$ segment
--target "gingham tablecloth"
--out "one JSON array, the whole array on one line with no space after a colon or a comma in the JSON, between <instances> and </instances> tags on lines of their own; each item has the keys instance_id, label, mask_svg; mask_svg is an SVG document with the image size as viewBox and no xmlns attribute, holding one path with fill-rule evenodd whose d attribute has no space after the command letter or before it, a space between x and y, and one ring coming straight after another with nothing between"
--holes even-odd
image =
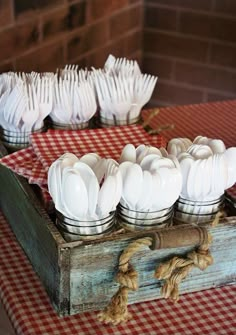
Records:
<instances>
[{"instance_id":1,"label":"gingham tablecloth","mask_svg":"<svg viewBox=\"0 0 236 335\"><path fill-rule=\"evenodd\" d=\"M164 130L163 135L167 141L175 137L187 137L192 140L199 135L215 138L222 139L227 147L236 146L236 100L230 100L228 101L215 102L178 106L173 106L164 108L160 108L160 113L151 120L150 123L151 128L156 129L164 125L174 125L174 129ZM236 199L236 185L227 191L227 192ZM146 110L142 113L145 121L148 117L151 110Z\"/></svg>"},{"instance_id":2,"label":"gingham tablecloth","mask_svg":"<svg viewBox=\"0 0 236 335\"><path fill-rule=\"evenodd\" d=\"M102 157L118 159L124 146L128 143L133 143L136 147L140 144L148 144L160 147L166 147L166 140L161 136L151 136L145 131L141 125L133 125L131 126L116 127L99 129L90 129L75 131L48 130L46 133L36 133L31 136L31 146L2 158L0 162L10 168L15 172L20 174L29 179L29 183L43 185L47 185L47 171L51 164L59 157L66 152L71 152L79 157L84 154L91 152L96 152Z\"/></svg>"},{"instance_id":3,"label":"gingham tablecloth","mask_svg":"<svg viewBox=\"0 0 236 335\"><path fill-rule=\"evenodd\" d=\"M0 296L17 335L108 335L112 334L133 335L147 334L152 335L160 334L171 335L183 334L188 335L208 334L213 335L236 335L236 285L217 288L189 294L182 295L180 301L174 305L170 302L163 299L129 306L129 310L133 315L133 319L127 324L116 326L103 325L96 320L96 312L79 314L74 316L59 318L51 306L49 299L37 276L33 270L29 262L15 238L2 214L0 212L0 248L1 252L0 267ZM167 140L173 137L188 137L192 139L199 134L223 139L227 146L236 146L235 130L236 122L236 101L228 101L226 102L166 108L162 108L160 114L152 120L151 124L154 128L164 124L171 123L175 124L175 128L164 133ZM28 171L31 175L32 165L30 159L27 163ZM30 152L31 148L26 149L26 155L35 154ZM144 111L144 119L148 116L149 111ZM33 166L37 157L33 155Z\"/></svg>"},{"instance_id":4,"label":"gingham tablecloth","mask_svg":"<svg viewBox=\"0 0 236 335\"><path fill-rule=\"evenodd\" d=\"M174 137L187 137L193 140L196 136L200 135L209 137L222 139L227 147L232 146L236 146L236 100L206 103L178 106L173 106L164 108L160 108L160 113L150 121L150 126L155 129L162 125L173 124L175 129L166 130L163 134L167 140L168 140ZM148 117L150 110L147 110L142 113L145 120Z\"/></svg>"},{"instance_id":5,"label":"gingham tablecloth","mask_svg":"<svg viewBox=\"0 0 236 335\"><path fill-rule=\"evenodd\" d=\"M163 299L138 304L130 305L129 310L133 315L133 319L126 324L115 326L101 324L96 318L97 312L89 312L62 318L58 317L51 305L48 297L38 278L14 236L2 214L0 213L1 260L0 265L0 296L17 335L119 335L139 335L143 334L154 335L169 335L173 334L198 335L208 334L215 335L236 335L236 286L229 286L183 295L177 305Z\"/></svg>"}]
</instances>

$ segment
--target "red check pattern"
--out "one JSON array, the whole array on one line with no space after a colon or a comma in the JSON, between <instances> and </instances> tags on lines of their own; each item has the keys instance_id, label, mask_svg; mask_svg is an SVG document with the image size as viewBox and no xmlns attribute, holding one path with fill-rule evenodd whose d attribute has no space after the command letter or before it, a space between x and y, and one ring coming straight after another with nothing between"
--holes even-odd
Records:
<instances>
[{"instance_id":1,"label":"red check pattern","mask_svg":"<svg viewBox=\"0 0 236 335\"><path fill-rule=\"evenodd\" d=\"M182 295L180 301L176 305L164 299L130 305L129 310L133 315L133 319L127 324L116 326L104 325L97 321L95 311L62 318L57 316L51 305L48 297L38 278L14 236L1 212L0 215L1 256L0 269L0 297L3 303L17 335L70 335L74 334L85 335L139 335L143 334L156 335L184 334L189 335L236 335L236 286L229 286Z\"/></svg>"},{"instance_id":2,"label":"red check pattern","mask_svg":"<svg viewBox=\"0 0 236 335\"><path fill-rule=\"evenodd\" d=\"M167 335L173 334L198 335L206 334L229 335L236 335L236 286L229 286L182 295L180 302L175 305L165 300L157 300L129 306L129 310L133 315L133 319L126 325L121 325L114 327L103 325L96 320L96 313L85 313L74 316L59 318L53 309L46 293L25 255L20 247L1 212L0 214L0 232L1 250L0 273L0 296L17 335L70 335L74 334L87 335L106 335L111 334L120 335L154 334ZM167 139L180 136L188 137L192 139L199 134L223 139L227 146L235 146L236 100L218 103L194 105L177 107L161 108L161 113L151 121L151 126L155 128L164 124L175 123L175 128L164 133ZM65 152L55 151L52 144L48 150L47 143L43 140L39 140L40 145L36 144L32 147L20 151L1 160L1 163L6 165L15 171L16 167L32 182L40 183L46 198L45 184L45 170L53 159L57 158L48 153L51 149L58 156ZM119 143L117 132L124 127L109 129L102 129L101 136L98 130L96 140L87 132L86 141L90 141L90 147L82 146L81 138L77 139L79 144L74 153L79 154L94 150L94 146L98 145L101 150L100 154L106 155L102 143L107 130L110 134L109 145L113 145L111 156L117 154L116 147ZM143 138L130 134L131 126L127 130L129 138L126 143L131 142L130 135L137 144L144 142ZM47 155L43 164L37 159L43 151ZM154 146L156 140L163 141L160 137L148 138ZM148 117L149 111L143 111L144 118ZM236 195L236 186L230 191ZM138 134L143 132L142 128L137 130ZM162 146L165 144L160 142L158 146ZM37 156L34 150L38 148ZM41 152L40 144L43 148Z\"/></svg>"},{"instance_id":3,"label":"red check pattern","mask_svg":"<svg viewBox=\"0 0 236 335\"><path fill-rule=\"evenodd\" d=\"M149 136L140 125L127 126L98 129L89 129L77 131L60 131L50 130L46 133L41 134L39 133L32 135L32 146L7 156L0 160L1 163L7 166L15 172L25 177L33 184L37 184L41 187L47 183L47 170L52 162L65 152L72 152L79 156L88 152L96 152L105 157L118 158L122 149L125 144L130 143L137 145L141 143L151 144L158 147L165 146L166 142L164 138L160 136ZM236 122L236 100L228 101L181 106L175 106L164 108L160 108L160 113L151 120L150 125L154 130L163 125L170 124L174 124L174 129L166 130L164 134L167 141L174 137L186 137L193 139L200 134L214 138L219 138L223 140L227 147L232 146L236 146L236 140L235 131L229 131ZM236 185L227 191L232 196L236 198ZM144 110L142 119L146 120L151 110ZM47 193L44 193L47 199Z\"/></svg>"},{"instance_id":4,"label":"red check pattern","mask_svg":"<svg viewBox=\"0 0 236 335\"><path fill-rule=\"evenodd\" d=\"M166 140L161 136L151 136L139 125L132 126L128 126L108 128L98 129L90 129L75 131L50 130L45 133L36 133L31 136L31 147L19 151L4 157L0 161L4 165L8 167L17 173L29 179L29 183L41 185L47 184L47 171L52 162L67 151L76 154L78 157L89 152L96 152L103 157L110 157L118 160L122 149L127 143L132 143L136 146L143 143L158 146L156 147L166 146Z\"/></svg>"},{"instance_id":5,"label":"red check pattern","mask_svg":"<svg viewBox=\"0 0 236 335\"><path fill-rule=\"evenodd\" d=\"M167 141L175 137L187 137L193 140L196 136L200 135L209 137L222 139L227 147L236 146L236 134L235 130L236 126L236 100L229 100L231 101L226 101L196 104L181 106L175 106L160 108L160 113L150 121L150 125L154 130L161 126L174 124L174 128L165 131L164 135ZM236 185L226 191L236 199ZM143 119L146 120L152 110L145 110L143 113Z\"/></svg>"},{"instance_id":6,"label":"red check pattern","mask_svg":"<svg viewBox=\"0 0 236 335\"><path fill-rule=\"evenodd\" d=\"M168 140L175 137L187 137L193 140L196 136L200 135L209 137L222 139L227 147L236 146L236 138L235 134L236 120L236 100L219 102L195 104L180 106L175 106L160 108L160 113L150 121L150 126L155 129L163 125L172 124L174 125L174 129L166 130L164 133L165 138ZM145 110L142 117L146 120L151 110Z\"/></svg>"},{"instance_id":7,"label":"red check pattern","mask_svg":"<svg viewBox=\"0 0 236 335\"><path fill-rule=\"evenodd\" d=\"M90 129L78 131L60 131L50 130L46 133L36 133L31 136L31 143L34 151L44 167L47 170L52 163L54 161L60 156L66 152L71 152L78 156L80 156L89 152L95 152L104 157L111 157L115 159L118 159L121 153L122 148L128 143L132 143L136 146L143 143L146 144L151 144L153 140L153 137L149 136L142 126L135 125L133 126L129 126L106 128ZM165 146L166 142L162 137L158 136L157 146Z\"/></svg>"}]
</instances>

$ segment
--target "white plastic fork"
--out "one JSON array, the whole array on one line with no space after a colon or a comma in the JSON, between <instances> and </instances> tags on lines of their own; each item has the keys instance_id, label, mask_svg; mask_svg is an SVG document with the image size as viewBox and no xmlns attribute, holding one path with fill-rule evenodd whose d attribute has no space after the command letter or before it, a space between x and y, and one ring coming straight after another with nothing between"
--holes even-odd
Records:
<instances>
[{"instance_id":1,"label":"white plastic fork","mask_svg":"<svg viewBox=\"0 0 236 335\"><path fill-rule=\"evenodd\" d=\"M72 106L70 102L69 93L69 86L68 81L64 80L65 79L55 77L54 84L53 106L50 115L53 120L53 121L61 123L70 124L71 119L72 115Z\"/></svg>"},{"instance_id":2,"label":"white plastic fork","mask_svg":"<svg viewBox=\"0 0 236 335\"><path fill-rule=\"evenodd\" d=\"M38 118L35 123L33 127L34 129L38 129L43 126L44 119L49 115L52 109L52 79L48 77L41 77L43 78L38 78L36 82L36 90L39 106L39 113Z\"/></svg>"},{"instance_id":3,"label":"white plastic fork","mask_svg":"<svg viewBox=\"0 0 236 335\"><path fill-rule=\"evenodd\" d=\"M33 130L32 129L34 124L38 118L39 116L39 106L35 88L34 84L26 84L25 88L26 90L27 99L28 105L27 103L27 108L22 115L22 122L23 120L22 130L27 131Z\"/></svg>"},{"instance_id":4,"label":"white plastic fork","mask_svg":"<svg viewBox=\"0 0 236 335\"><path fill-rule=\"evenodd\" d=\"M81 106L80 115L82 116L81 119L83 121L87 121L96 113L97 107L95 95L93 90L88 82L84 82L83 84L82 82L79 88L80 88L80 100Z\"/></svg>"},{"instance_id":5,"label":"white plastic fork","mask_svg":"<svg viewBox=\"0 0 236 335\"><path fill-rule=\"evenodd\" d=\"M137 76L134 78L133 97L133 106L131 109L131 113L136 113L136 114L140 113L140 112L143 107L150 99L154 90L158 77L150 75L144 74L140 74L142 75Z\"/></svg>"},{"instance_id":6,"label":"white plastic fork","mask_svg":"<svg viewBox=\"0 0 236 335\"><path fill-rule=\"evenodd\" d=\"M22 92L23 93L21 85L16 85L6 98L5 103L3 107L3 116L5 120L9 125L10 128L16 128L20 125L20 121L22 116L22 114L24 111L24 106L26 106L22 104L24 103Z\"/></svg>"}]
</instances>

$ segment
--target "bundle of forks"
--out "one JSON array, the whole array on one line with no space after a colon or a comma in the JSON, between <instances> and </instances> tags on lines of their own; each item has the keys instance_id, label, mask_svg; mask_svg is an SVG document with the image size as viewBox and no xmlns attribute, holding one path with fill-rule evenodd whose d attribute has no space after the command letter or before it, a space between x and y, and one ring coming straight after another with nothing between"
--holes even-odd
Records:
<instances>
[{"instance_id":1,"label":"bundle of forks","mask_svg":"<svg viewBox=\"0 0 236 335\"><path fill-rule=\"evenodd\" d=\"M110 122L116 124L127 124L136 123L140 117L141 109L147 104L151 97L158 78L154 76L142 73L137 62L133 60L129 60L125 58L116 58L110 54L102 70L93 70L93 78L95 86L99 107L100 107L99 112L101 122L108 123Z\"/></svg>"},{"instance_id":2,"label":"bundle of forks","mask_svg":"<svg viewBox=\"0 0 236 335\"><path fill-rule=\"evenodd\" d=\"M0 75L0 124L2 128L14 132L31 132L43 128L45 119L49 116L53 124L66 125L80 125L87 126L90 119L98 112L101 119L119 122L120 120L127 124L131 123L139 117L142 108L150 99L157 81L157 77L141 73L140 69L136 61L123 58L119 58L109 55L102 69L79 69L78 65L66 65L65 67L54 72L36 73L38 72L24 73L7 72Z\"/></svg>"}]
</instances>

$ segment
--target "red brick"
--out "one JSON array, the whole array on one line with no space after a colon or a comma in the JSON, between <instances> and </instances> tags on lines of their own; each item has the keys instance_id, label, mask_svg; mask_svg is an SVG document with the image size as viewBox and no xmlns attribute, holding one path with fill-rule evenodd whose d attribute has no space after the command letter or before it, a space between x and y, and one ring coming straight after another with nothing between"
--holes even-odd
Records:
<instances>
[{"instance_id":1,"label":"red brick","mask_svg":"<svg viewBox=\"0 0 236 335\"><path fill-rule=\"evenodd\" d=\"M54 36L58 37L59 34L68 32L68 31L82 26L85 24L86 8L86 4L84 0L78 4L71 5L49 13L43 16L43 38L46 39Z\"/></svg>"},{"instance_id":2,"label":"red brick","mask_svg":"<svg viewBox=\"0 0 236 335\"><path fill-rule=\"evenodd\" d=\"M57 68L63 66L65 62L64 61L64 56L63 47L60 43L55 45L49 45L33 51L16 59L16 71L37 71L41 72L46 71L56 71Z\"/></svg>"},{"instance_id":3,"label":"red brick","mask_svg":"<svg viewBox=\"0 0 236 335\"><path fill-rule=\"evenodd\" d=\"M108 56L109 52L109 46L103 46L98 49L94 50L94 52L90 54L90 55L86 57L87 61L88 68L89 67L94 66L95 68L99 68L103 67L106 60Z\"/></svg>"},{"instance_id":4,"label":"red brick","mask_svg":"<svg viewBox=\"0 0 236 335\"><path fill-rule=\"evenodd\" d=\"M159 102L159 101L166 104L175 105L183 104L198 103L203 101L203 93L200 89L187 88L183 86L182 87L180 83L173 84L175 83L162 82L161 80L157 82L157 83L155 91L152 97L152 100Z\"/></svg>"},{"instance_id":5,"label":"red brick","mask_svg":"<svg viewBox=\"0 0 236 335\"><path fill-rule=\"evenodd\" d=\"M77 59L79 55L89 51L93 49L95 49L102 45L104 45L109 39L109 33L108 22L106 21L102 21L90 26L87 26L86 28L76 32L69 38L68 45L68 58L69 60L73 59Z\"/></svg>"},{"instance_id":6,"label":"red brick","mask_svg":"<svg viewBox=\"0 0 236 335\"><path fill-rule=\"evenodd\" d=\"M127 44L129 40L130 37L125 36L121 38L120 38L117 40L112 40L108 47L108 54L112 54L116 57L129 57L129 53L127 50Z\"/></svg>"},{"instance_id":7,"label":"red brick","mask_svg":"<svg viewBox=\"0 0 236 335\"><path fill-rule=\"evenodd\" d=\"M156 32L144 31L144 52L149 52L173 57L177 57L185 59L190 59L195 60L201 62L205 62L207 57L208 43L203 41L195 40L185 36L179 36L173 35L169 33Z\"/></svg>"},{"instance_id":8,"label":"red brick","mask_svg":"<svg viewBox=\"0 0 236 335\"><path fill-rule=\"evenodd\" d=\"M161 79L171 79L173 70L173 61L171 61L167 59L156 56L152 56L148 55L145 54L143 58L143 71L150 74L158 76Z\"/></svg>"},{"instance_id":9,"label":"red brick","mask_svg":"<svg viewBox=\"0 0 236 335\"><path fill-rule=\"evenodd\" d=\"M202 10L209 10L211 7L211 0L145 0L145 3L150 4L158 5L158 4L171 6L175 7L188 8ZM221 1L223 0L219 0ZM231 0L233 1L235 0Z\"/></svg>"},{"instance_id":10,"label":"red brick","mask_svg":"<svg viewBox=\"0 0 236 335\"><path fill-rule=\"evenodd\" d=\"M132 59L136 60L138 63L141 69L142 69L142 55L143 57L142 52L142 50L137 50L137 51L129 55L129 58Z\"/></svg>"},{"instance_id":11,"label":"red brick","mask_svg":"<svg viewBox=\"0 0 236 335\"><path fill-rule=\"evenodd\" d=\"M15 16L19 16L24 17L24 16L29 14L30 13L38 11L43 9L46 10L51 7L54 7L64 3L64 0L40 0L34 1L30 0L26 1L18 0L14 0L15 5L14 6L15 12Z\"/></svg>"},{"instance_id":12,"label":"red brick","mask_svg":"<svg viewBox=\"0 0 236 335\"><path fill-rule=\"evenodd\" d=\"M214 64L235 68L236 68L236 43L234 46L230 46L225 44L214 43L214 41L211 45L211 54L210 61L213 65Z\"/></svg>"},{"instance_id":13,"label":"red brick","mask_svg":"<svg viewBox=\"0 0 236 335\"><path fill-rule=\"evenodd\" d=\"M177 62L175 72L177 81L194 85L204 88L208 88L217 90L221 91L234 93L236 86L236 71L228 71L215 67L208 67L203 65L189 64Z\"/></svg>"},{"instance_id":14,"label":"red brick","mask_svg":"<svg viewBox=\"0 0 236 335\"><path fill-rule=\"evenodd\" d=\"M204 38L217 39L221 40L226 41L236 42L236 33L235 35L236 27L236 18L234 19L222 17L207 15L209 14L203 14L188 12L182 12L180 16L180 25L179 29L181 33L196 35L194 36L199 36Z\"/></svg>"},{"instance_id":15,"label":"red brick","mask_svg":"<svg viewBox=\"0 0 236 335\"><path fill-rule=\"evenodd\" d=\"M218 101L234 99L236 98L236 93L234 94L229 94L225 93L227 94L219 93L208 93L207 96L207 101Z\"/></svg>"},{"instance_id":16,"label":"red brick","mask_svg":"<svg viewBox=\"0 0 236 335\"><path fill-rule=\"evenodd\" d=\"M220 13L224 13L236 16L236 1L234 0L215 0L215 11Z\"/></svg>"},{"instance_id":17,"label":"red brick","mask_svg":"<svg viewBox=\"0 0 236 335\"><path fill-rule=\"evenodd\" d=\"M42 19L43 24L42 27L43 35L43 39L46 39L54 36L66 31L68 28L68 19L69 11L68 7L63 7L65 8L51 12L50 13L43 16Z\"/></svg>"},{"instance_id":18,"label":"red brick","mask_svg":"<svg viewBox=\"0 0 236 335\"><path fill-rule=\"evenodd\" d=\"M69 29L74 29L81 26L85 25L86 21L86 18L87 4L86 0L81 0L78 4L74 4L69 7L69 11L67 19Z\"/></svg>"},{"instance_id":19,"label":"red brick","mask_svg":"<svg viewBox=\"0 0 236 335\"><path fill-rule=\"evenodd\" d=\"M128 54L126 55L130 55L137 52L138 51L142 51L142 34L141 30L132 33L126 36L124 41L125 45L125 52Z\"/></svg>"},{"instance_id":20,"label":"red brick","mask_svg":"<svg viewBox=\"0 0 236 335\"><path fill-rule=\"evenodd\" d=\"M138 29L139 26L141 30L142 24L142 10L141 5L137 7L131 8L118 14L111 17L110 20L110 33L111 39L115 38L120 35L127 33L130 30L134 29Z\"/></svg>"},{"instance_id":21,"label":"red brick","mask_svg":"<svg viewBox=\"0 0 236 335\"><path fill-rule=\"evenodd\" d=\"M1 64L0 65L0 73L11 71L14 71L14 64L11 62L5 62Z\"/></svg>"},{"instance_id":22,"label":"red brick","mask_svg":"<svg viewBox=\"0 0 236 335\"><path fill-rule=\"evenodd\" d=\"M31 21L24 24L16 25L12 28L5 30L0 33L0 61L8 59L13 57L30 48L34 46L38 43L39 34L38 25L38 21Z\"/></svg>"},{"instance_id":23,"label":"red brick","mask_svg":"<svg viewBox=\"0 0 236 335\"><path fill-rule=\"evenodd\" d=\"M167 9L159 7L153 6L146 6L145 11L144 19L145 25L146 28L150 28L168 30L176 30L177 26L177 11L173 9Z\"/></svg>"},{"instance_id":24,"label":"red brick","mask_svg":"<svg viewBox=\"0 0 236 335\"><path fill-rule=\"evenodd\" d=\"M13 20L13 14L12 1L6 0L0 0L0 27L2 28L4 26L11 24Z\"/></svg>"},{"instance_id":25,"label":"red brick","mask_svg":"<svg viewBox=\"0 0 236 335\"><path fill-rule=\"evenodd\" d=\"M113 54L116 57L125 57L129 58L129 56L133 53L128 53L126 49L127 42L127 38L128 37L117 40L115 40L110 43L109 44L102 47L100 45L100 48L96 49L86 57L87 61L87 65L90 67L91 66L97 67L95 68L103 67L106 60L109 54Z\"/></svg>"},{"instance_id":26,"label":"red brick","mask_svg":"<svg viewBox=\"0 0 236 335\"><path fill-rule=\"evenodd\" d=\"M124 8L129 5L129 0L93 0L88 2L88 18L89 22L90 22L103 17L109 15L115 11Z\"/></svg>"},{"instance_id":27,"label":"red brick","mask_svg":"<svg viewBox=\"0 0 236 335\"><path fill-rule=\"evenodd\" d=\"M102 67L103 67L104 64L109 54L113 54L116 57L125 57L135 59L137 59L132 57L141 51L139 50L133 50L137 48L131 49L129 45L128 47L129 41L136 37L134 35L130 35L124 36L124 37L117 40L113 40L108 44L104 46L94 50L87 58L87 62L89 66ZM138 32L137 35L138 37ZM140 59L139 62L140 64Z\"/></svg>"},{"instance_id":28,"label":"red brick","mask_svg":"<svg viewBox=\"0 0 236 335\"><path fill-rule=\"evenodd\" d=\"M67 61L64 63L77 64L78 64L79 68L84 68L88 67L87 60L86 61L86 56L82 55L81 56L73 60L73 62L67 62Z\"/></svg>"}]
</instances>

